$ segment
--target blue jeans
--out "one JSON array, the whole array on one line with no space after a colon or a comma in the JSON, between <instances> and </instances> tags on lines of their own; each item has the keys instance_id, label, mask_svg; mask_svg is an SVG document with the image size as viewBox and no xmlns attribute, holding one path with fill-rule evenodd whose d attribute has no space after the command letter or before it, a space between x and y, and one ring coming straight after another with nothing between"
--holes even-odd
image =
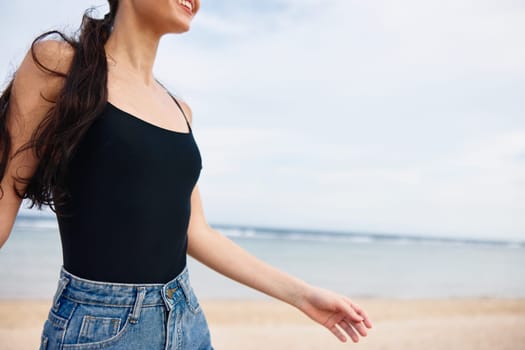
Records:
<instances>
[{"instance_id":1,"label":"blue jeans","mask_svg":"<svg viewBox=\"0 0 525 350\"><path fill-rule=\"evenodd\" d=\"M44 324L41 339L40 350L66 350L70 349L83 350L105 349L110 350L172 350L213 350L207 321L191 285L187 265L178 276L165 284L133 284L102 282L83 279L68 272L62 265L58 285L48 317Z\"/></svg>"}]
</instances>

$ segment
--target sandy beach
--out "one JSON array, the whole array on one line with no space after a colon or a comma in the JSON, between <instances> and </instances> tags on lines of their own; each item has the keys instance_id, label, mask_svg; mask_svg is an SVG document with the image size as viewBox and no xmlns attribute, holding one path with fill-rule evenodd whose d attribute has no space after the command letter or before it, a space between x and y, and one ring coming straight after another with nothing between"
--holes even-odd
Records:
<instances>
[{"instance_id":1,"label":"sandy beach","mask_svg":"<svg viewBox=\"0 0 525 350\"><path fill-rule=\"evenodd\" d=\"M415 349L436 350L440 349L513 350L524 349L525 340L525 299L439 299L409 300L352 298L367 310L374 325L367 337L361 337L359 343L354 343L348 338L347 343L341 343L328 331L291 306L274 300L200 300L209 323L215 349L240 349L320 349L324 350L353 348L368 349ZM5 350L37 349L42 325L47 316L50 300L0 300L0 349Z\"/></svg>"}]
</instances>

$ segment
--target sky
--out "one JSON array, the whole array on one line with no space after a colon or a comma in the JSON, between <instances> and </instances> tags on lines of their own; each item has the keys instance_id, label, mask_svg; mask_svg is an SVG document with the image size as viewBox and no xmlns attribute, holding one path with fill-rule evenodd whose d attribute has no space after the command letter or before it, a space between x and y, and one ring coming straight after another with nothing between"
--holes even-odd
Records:
<instances>
[{"instance_id":1,"label":"sky","mask_svg":"<svg viewBox=\"0 0 525 350\"><path fill-rule=\"evenodd\" d=\"M373 1L335 0L203 0L189 32L162 36L153 73L173 92L192 107L194 133L204 165L198 182L208 223L363 232L373 232L466 238L525 240L525 28L525 2L518 0L425 0ZM21 1L0 3L0 77L3 83L19 64L34 37L47 29L77 30L84 9L96 5L100 18L109 10L105 1Z\"/></svg>"}]
</instances>

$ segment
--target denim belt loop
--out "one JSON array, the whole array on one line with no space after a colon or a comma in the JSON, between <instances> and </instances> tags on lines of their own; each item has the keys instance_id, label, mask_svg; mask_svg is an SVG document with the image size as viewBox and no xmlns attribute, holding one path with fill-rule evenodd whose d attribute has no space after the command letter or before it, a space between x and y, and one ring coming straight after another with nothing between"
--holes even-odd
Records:
<instances>
[{"instance_id":1,"label":"denim belt loop","mask_svg":"<svg viewBox=\"0 0 525 350\"><path fill-rule=\"evenodd\" d=\"M133 323L137 323L140 315L141 307L142 309L142 304L146 294L146 288L142 286L138 287L138 291L134 306L132 312L130 316L130 322Z\"/></svg>"},{"instance_id":2,"label":"denim belt loop","mask_svg":"<svg viewBox=\"0 0 525 350\"><path fill-rule=\"evenodd\" d=\"M53 299L53 305L52 307L53 311L57 312L60 305L59 300L62 295L63 292L69 282L69 279L65 277L61 277L58 281L58 287Z\"/></svg>"}]
</instances>

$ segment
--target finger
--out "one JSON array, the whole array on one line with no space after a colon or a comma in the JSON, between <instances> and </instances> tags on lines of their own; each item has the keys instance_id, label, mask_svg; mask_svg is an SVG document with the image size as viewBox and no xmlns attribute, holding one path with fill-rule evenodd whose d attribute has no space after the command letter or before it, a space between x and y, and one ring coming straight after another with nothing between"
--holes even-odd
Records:
<instances>
[{"instance_id":1,"label":"finger","mask_svg":"<svg viewBox=\"0 0 525 350\"><path fill-rule=\"evenodd\" d=\"M347 339L346 338L342 332L336 327L336 324L335 324L330 327L326 327L342 342L346 342Z\"/></svg>"},{"instance_id":2,"label":"finger","mask_svg":"<svg viewBox=\"0 0 525 350\"><path fill-rule=\"evenodd\" d=\"M358 314L362 317L363 317L363 321L365 325L369 328L372 328L372 324L366 312L357 304L351 301L349 298L345 297L345 299L347 302L356 312Z\"/></svg>"},{"instance_id":3,"label":"finger","mask_svg":"<svg viewBox=\"0 0 525 350\"><path fill-rule=\"evenodd\" d=\"M358 309L356 309L357 313L361 315L363 317L364 321L363 321L365 325L369 328L372 328L372 324L366 312L365 311L355 304L354 303L354 308L357 306Z\"/></svg>"},{"instance_id":4,"label":"finger","mask_svg":"<svg viewBox=\"0 0 525 350\"><path fill-rule=\"evenodd\" d=\"M345 314L345 318L347 318L354 322L360 322L364 320L364 318L359 315L353 307L346 302L344 302L340 304L342 304L342 307L346 315Z\"/></svg>"},{"instance_id":5,"label":"finger","mask_svg":"<svg viewBox=\"0 0 525 350\"><path fill-rule=\"evenodd\" d=\"M367 332L362 322L353 322L350 320L345 319L341 322L343 323L347 323L350 326L352 326L358 331L360 335L365 336L367 336Z\"/></svg>"},{"instance_id":6,"label":"finger","mask_svg":"<svg viewBox=\"0 0 525 350\"><path fill-rule=\"evenodd\" d=\"M365 325L369 328L372 328L372 324L369 318L366 313L363 312L362 317L363 315L364 320L365 321L363 321Z\"/></svg>"},{"instance_id":7,"label":"finger","mask_svg":"<svg viewBox=\"0 0 525 350\"><path fill-rule=\"evenodd\" d=\"M340 327L351 337L354 342L358 342L359 340L359 338L355 331L354 331L350 325L346 320L342 320L339 324Z\"/></svg>"}]
</instances>

